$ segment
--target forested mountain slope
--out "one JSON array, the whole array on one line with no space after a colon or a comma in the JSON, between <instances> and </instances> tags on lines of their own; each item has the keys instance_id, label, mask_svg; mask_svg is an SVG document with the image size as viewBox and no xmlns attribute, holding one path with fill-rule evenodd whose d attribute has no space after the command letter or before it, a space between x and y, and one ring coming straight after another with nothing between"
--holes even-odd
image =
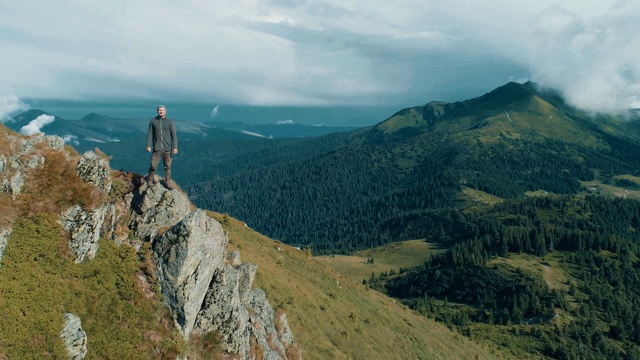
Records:
<instances>
[{"instance_id":1,"label":"forested mountain slope","mask_svg":"<svg viewBox=\"0 0 640 360\"><path fill-rule=\"evenodd\" d=\"M291 244L312 247L316 253L345 253L398 240L424 237L433 230L432 213L443 209L462 208L471 205L462 189L470 187L501 198L519 198L529 191L541 190L561 194L575 194L583 189L581 181L601 180L611 183L615 175L634 174L639 167L639 160L629 154L639 153L640 145L625 123L616 118L594 119L567 106L557 96L536 90L533 84L510 83L478 98L454 103L432 102L422 106L402 110L375 126L357 130L347 134L334 134L316 138L262 143L227 143L223 151L211 151L213 147L197 141L186 145L199 155L183 159L183 165L195 169L181 173L185 187L196 204L243 219L259 231Z\"/></svg>"}]
</instances>

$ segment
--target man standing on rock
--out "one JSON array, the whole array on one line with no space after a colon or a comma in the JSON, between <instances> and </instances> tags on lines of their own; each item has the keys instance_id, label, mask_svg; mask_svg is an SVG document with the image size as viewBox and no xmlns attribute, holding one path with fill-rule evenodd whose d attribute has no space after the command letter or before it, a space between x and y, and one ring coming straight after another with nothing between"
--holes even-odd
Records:
<instances>
[{"instance_id":1,"label":"man standing on rock","mask_svg":"<svg viewBox=\"0 0 640 360\"><path fill-rule=\"evenodd\" d=\"M174 124L172 120L166 117L166 109L164 105L158 105L157 110L158 116L150 120L147 136L147 152L153 152L146 184L150 187L154 185L157 166L162 157L164 166L165 184L167 189L172 190L171 174L172 154L177 154L178 151L177 138Z\"/></svg>"}]
</instances>

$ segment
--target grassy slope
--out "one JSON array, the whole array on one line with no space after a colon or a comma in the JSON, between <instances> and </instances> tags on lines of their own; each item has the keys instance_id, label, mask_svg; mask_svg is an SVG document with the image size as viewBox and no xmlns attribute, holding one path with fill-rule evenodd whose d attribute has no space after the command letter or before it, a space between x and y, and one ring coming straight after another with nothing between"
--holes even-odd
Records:
<instances>
[{"instance_id":1,"label":"grassy slope","mask_svg":"<svg viewBox=\"0 0 640 360\"><path fill-rule=\"evenodd\" d=\"M247 227L243 222L215 213L210 214L218 219L229 233L229 250L240 250L243 261L258 264L258 271L254 286L264 289L273 306L286 312L296 340L303 351L303 358L310 359L481 359L504 358L493 351L449 330L445 327L415 313L389 298L364 286L360 282L340 275L304 252L268 238Z\"/></svg>"},{"instance_id":2,"label":"grassy slope","mask_svg":"<svg viewBox=\"0 0 640 360\"><path fill-rule=\"evenodd\" d=\"M81 318L83 327L88 336L88 355L92 358L146 359L155 358L161 355L176 356L184 344L170 322L160 321L168 312L157 300L145 298L137 281L139 261L133 249L127 246L117 247L112 242L102 241L96 257L76 265L68 254L67 242L57 221L57 217L51 214L39 214L34 219L18 218L13 227L13 232L8 242L0 271L0 306L2 313L0 320L0 359L39 358L63 358L67 356L59 333L64 327L63 313L68 312L74 313Z\"/></svg>"},{"instance_id":3,"label":"grassy slope","mask_svg":"<svg viewBox=\"0 0 640 360\"><path fill-rule=\"evenodd\" d=\"M313 258L333 269L339 274L348 276L355 280L368 279L373 271L377 275L384 271L388 272L392 270L398 271L401 266L407 268L420 265L429 260L431 254L435 254L445 250L435 244L426 242L423 240L411 240L402 242L393 243L377 248L370 250L356 252L353 256L345 256L341 255L331 256L318 256ZM367 263L367 259L372 257L374 260L373 264Z\"/></svg>"}]
</instances>

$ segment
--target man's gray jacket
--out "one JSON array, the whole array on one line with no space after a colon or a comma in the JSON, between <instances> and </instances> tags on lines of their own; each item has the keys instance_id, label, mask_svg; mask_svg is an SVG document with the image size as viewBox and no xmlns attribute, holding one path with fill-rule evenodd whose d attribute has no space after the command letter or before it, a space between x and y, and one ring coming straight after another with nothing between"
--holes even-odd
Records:
<instances>
[{"instance_id":1,"label":"man's gray jacket","mask_svg":"<svg viewBox=\"0 0 640 360\"><path fill-rule=\"evenodd\" d=\"M151 147L155 151L171 151L174 149L178 149L178 145L175 127L173 121L169 118L157 116L150 120L147 136L147 147Z\"/></svg>"}]
</instances>

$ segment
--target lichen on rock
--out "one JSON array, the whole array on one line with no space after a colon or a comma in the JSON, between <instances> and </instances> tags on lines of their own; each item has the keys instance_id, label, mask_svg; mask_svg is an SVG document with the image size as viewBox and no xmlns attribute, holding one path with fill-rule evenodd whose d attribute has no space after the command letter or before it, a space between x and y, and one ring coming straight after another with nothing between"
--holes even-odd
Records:
<instances>
[{"instance_id":1,"label":"lichen on rock","mask_svg":"<svg viewBox=\"0 0 640 360\"><path fill-rule=\"evenodd\" d=\"M80 263L86 258L90 259L94 258L98 249L98 243L103 233L103 225L106 218L114 218L115 206L109 203L105 203L99 208L91 211L83 210L80 205L73 206L61 214L60 221L64 230L68 232L70 237L69 242L69 246L76 256L75 263Z\"/></svg>"},{"instance_id":2,"label":"lichen on rock","mask_svg":"<svg viewBox=\"0 0 640 360\"><path fill-rule=\"evenodd\" d=\"M95 185L104 192L108 194L111 189L112 184L111 171L108 159L103 158L92 151L87 151L82 156L78 162L77 167L77 173L84 181Z\"/></svg>"}]
</instances>

